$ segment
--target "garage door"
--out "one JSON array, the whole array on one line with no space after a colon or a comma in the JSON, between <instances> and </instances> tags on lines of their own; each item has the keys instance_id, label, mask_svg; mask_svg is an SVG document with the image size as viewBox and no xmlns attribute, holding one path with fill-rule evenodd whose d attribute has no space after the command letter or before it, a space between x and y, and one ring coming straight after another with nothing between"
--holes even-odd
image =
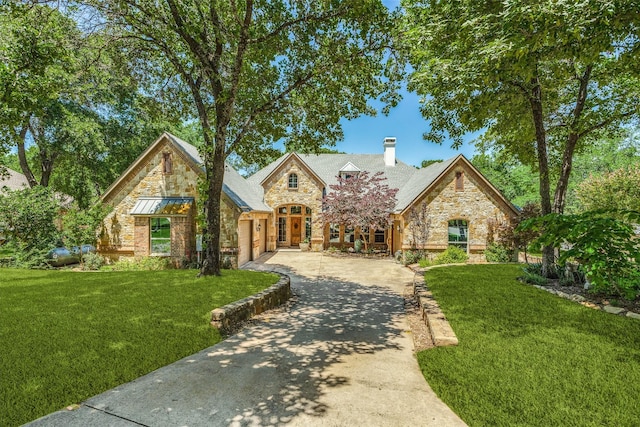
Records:
<instances>
[{"instance_id":1,"label":"garage door","mask_svg":"<svg viewBox=\"0 0 640 427\"><path fill-rule=\"evenodd\" d=\"M252 248L251 241L252 221L239 221L239 233L238 237L239 247L238 262L238 266L242 266L245 262L251 261Z\"/></svg>"}]
</instances>

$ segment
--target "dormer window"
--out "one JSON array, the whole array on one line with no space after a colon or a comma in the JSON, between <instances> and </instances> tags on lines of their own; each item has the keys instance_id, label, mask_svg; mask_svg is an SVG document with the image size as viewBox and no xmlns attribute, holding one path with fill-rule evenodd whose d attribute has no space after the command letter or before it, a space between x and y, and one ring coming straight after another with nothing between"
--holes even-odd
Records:
<instances>
[{"instance_id":1,"label":"dormer window","mask_svg":"<svg viewBox=\"0 0 640 427\"><path fill-rule=\"evenodd\" d=\"M357 177L359 173L361 170L351 162L349 162L343 166L339 171L339 174L340 178L344 179L348 179L353 177Z\"/></svg>"},{"instance_id":2,"label":"dormer window","mask_svg":"<svg viewBox=\"0 0 640 427\"><path fill-rule=\"evenodd\" d=\"M297 189L298 187L298 178L297 174L293 173L291 173L288 178L288 188L291 189Z\"/></svg>"}]
</instances>

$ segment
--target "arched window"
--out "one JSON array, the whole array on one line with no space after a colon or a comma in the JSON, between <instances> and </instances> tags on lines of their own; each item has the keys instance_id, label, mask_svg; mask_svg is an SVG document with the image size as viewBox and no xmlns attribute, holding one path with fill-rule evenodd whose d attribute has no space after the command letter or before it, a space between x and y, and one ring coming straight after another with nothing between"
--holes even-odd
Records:
<instances>
[{"instance_id":1,"label":"arched window","mask_svg":"<svg viewBox=\"0 0 640 427\"><path fill-rule=\"evenodd\" d=\"M468 252L468 221L460 219L456 219L448 222L448 242L449 246L455 246L460 248L467 252Z\"/></svg>"},{"instance_id":2,"label":"arched window","mask_svg":"<svg viewBox=\"0 0 640 427\"><path fill-rule=\"evenodd\" d=\"M288 188L291 189L297 189L298 187L298 179L297 174L293 173L292 172L289 176L288 181Z\"/></svg>"}]
</instances>

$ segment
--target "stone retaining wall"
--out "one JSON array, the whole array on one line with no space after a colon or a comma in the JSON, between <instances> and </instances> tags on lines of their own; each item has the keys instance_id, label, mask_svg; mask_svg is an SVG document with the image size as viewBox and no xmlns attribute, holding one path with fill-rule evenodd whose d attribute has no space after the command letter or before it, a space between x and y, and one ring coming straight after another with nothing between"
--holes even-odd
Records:
<instances>
[{"instance_id":1,"label":"stone retaining wall","mask_svg":"<svg viewBox=\"0 0 640 427\"><path fill-rule=\"evenodd\" d=\"M428 328L435 346L453 346L458 345L458 339L434 298L423 282L414 282L414 294L419 304L423 319Z\"/></svg>"},{"instance_id":2,"label":"stone retaining wall","mask_svg":"<svg viewBox=\"0 0 640 427\"><path fill-rule=\"evenodd\" d=\"M217 328L224 334L228 333L235 329L240 323L247 320L256 315L279 306L286 302L291 296L290 279L288 275L280 274L281 278L278 282L265 290L259 293L216 309L211 312L211 325Z\"/></svg>"}]
</instances>

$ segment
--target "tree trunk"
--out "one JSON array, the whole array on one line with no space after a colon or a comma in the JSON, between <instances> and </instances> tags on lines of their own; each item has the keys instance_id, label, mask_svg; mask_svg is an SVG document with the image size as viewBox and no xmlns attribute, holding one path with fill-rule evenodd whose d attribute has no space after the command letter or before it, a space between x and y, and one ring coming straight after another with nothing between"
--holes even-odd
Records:
<instances>
[{"instance_id":1,"label":"tree trunk","mask_svg":"<svg viewBox=\"0 0 640 427\"><path fill-rule=\"evenodd\" d=\"M576 129L580 121L582 112L583 112L588 94L588 86L593 66L589 64L582 75L578 77L580 85L573 113L573 117L571 125L571 131L567 139L567 144L564 151L562 167L554 198L554 212L562 214L565 206L567 189L572 166L573 155L580 136Z\"/></svg>"},{"instance_id":2,"label":"tree trunk","mask_svg":"<svg viewBox=\"0 0 640 427\"><path fill-rule=\"evenodd\" d=\"M563 159L561 171L555 193L553 210L555 213L562 214L564 210L569 179L572 167L573 154L578 141L578 136L576 133L572 133L568 136L567 145L563 154Z\"/></svg>"},{"instance_id":3,"label":"tree trunk","mask_svg":"<svg viewBox=\"0 0 640 427\"><path fill-rule=\"evenodd\" d=\"M22 126L18 135L17 136L18 140L16 142L18 154L19 161L22 172L25 176L31 189L38 185L38 183L29 166L27 161L25 149L25 140L27 132L29 128L28 121Z\"/></svg>"},{"instance_id":4,"label":"tree trunk","mask_svg":"<svg viewBox=\"0 0 640 427\"><path fill-rule=\"evenodd\" d=\"M221 275L220 244L221 216L221 197L224 175L224 149L219 148L224 145L216 143L213 154L208 149L205 153L205 162L207 185L207 198L205 204L205 219L206 223L203 232L203 241L207 243L204 252L204 257L199 276Z\"/></svg>"},{"instance_id":5,"label":"tree trunk","mask_svg":"<svg viewBox=\"0 0 640 427\"><path fill-rule=\"evenodd\" d=\"M552 212L547 146L546 143L546 132L544 126L542 100L542 89L536 77L531 80L532 88L531 95L529 98L535 131L536 141L536 147L539 170L541 205L542 216ZM544 246L542 252L542 274L546 277L551 277L554 271L553 267L555 260L554 248L551 246Z\"/></svg>"}]
</instances>

